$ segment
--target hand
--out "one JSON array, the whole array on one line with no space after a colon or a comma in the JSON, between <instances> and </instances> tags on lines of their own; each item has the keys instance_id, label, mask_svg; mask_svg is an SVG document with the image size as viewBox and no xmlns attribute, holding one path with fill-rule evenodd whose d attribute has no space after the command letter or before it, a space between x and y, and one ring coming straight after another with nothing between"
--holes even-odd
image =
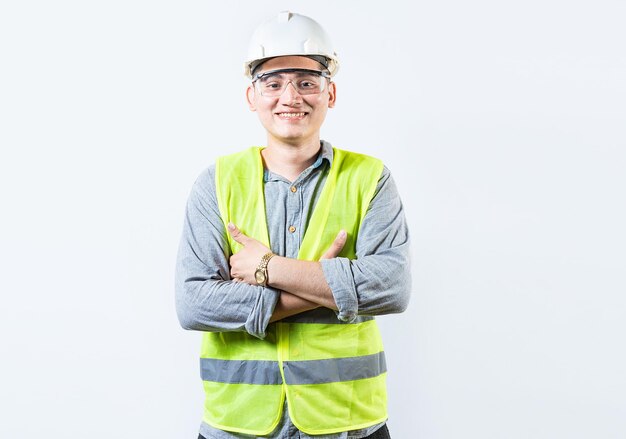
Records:
<instances>
[{"instance_id":1,"label":"hand","mask_svg":"<svg viewBox=\"0 0 626 439\"><path fill-rule=\"evenodd\" d=\"M230 257L231 275L234 281L238 282L242 281L252 285L257 285L254 274L261 260L262 256L271 251L270 249L254 238L249 237L244 234L233 224L229 222L228 227L229 233L234 240L244 247L239 252Z\"/></svg>"}]
</instances>

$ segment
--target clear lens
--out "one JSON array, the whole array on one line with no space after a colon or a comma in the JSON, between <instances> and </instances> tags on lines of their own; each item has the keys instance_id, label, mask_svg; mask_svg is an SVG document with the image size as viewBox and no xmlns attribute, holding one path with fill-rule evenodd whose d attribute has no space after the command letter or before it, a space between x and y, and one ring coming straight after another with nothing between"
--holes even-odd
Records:
<instances>
[{"instance_id":1,"label":"clear lens","mask_svg":"<svg viewBox=\"0 0 626 439\"><path fill-rule=\"evenodd\" d=\"M289 83L291 83L299 94L304 95L318 94L325 90L326 76L325 72L319 72L312 70L285 69L283 70L272 71L259 74L255 79L256 85L261 95L269 97L276 97L282 95Z\"/></svg>"}]
</instances>

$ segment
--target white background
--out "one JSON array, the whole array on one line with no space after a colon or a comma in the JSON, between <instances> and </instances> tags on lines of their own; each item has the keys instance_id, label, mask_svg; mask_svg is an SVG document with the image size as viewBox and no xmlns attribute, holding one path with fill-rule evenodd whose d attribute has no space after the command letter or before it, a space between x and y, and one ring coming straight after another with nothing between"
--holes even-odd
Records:
<instances>
[{"instance_id":1,"label":"white background","mask_svg":"<svg viewBox=\"0 0 626 439\"><path fill-rule=\"evenodd\" d=\"M412 233L414 287L411 305L405 314L380 318L388 355L391 429L394 439L626 438L626 280L626 177L626 30L626 4L622 1L439 1L435 2L291 1L65 1L6 1L0 7L0 271L0 438L196 438L203 403L197 363L200 334L179 329L174 309L173 270L186 197L196 176L220 154L264 143L263 129L245 104L242 65L250 35L256 24L287 8L315 17L332 36L341 59L337 107L330 111L321 135L337 146L378 156L389 166L400 189Z\"/></svg>"}]
</instances>

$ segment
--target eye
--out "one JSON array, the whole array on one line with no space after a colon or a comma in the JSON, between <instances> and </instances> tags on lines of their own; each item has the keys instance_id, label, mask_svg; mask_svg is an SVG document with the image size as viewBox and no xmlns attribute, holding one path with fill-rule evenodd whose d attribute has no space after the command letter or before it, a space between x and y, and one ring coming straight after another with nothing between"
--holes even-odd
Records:
<instances>
[{"instance_id":1,"label":"eye","mask_svg":"<svg viewBox=\"0 0 626 439\"><path fill-rule=\"evenodd\" d=\"M317 82L313 80L306 79L299 82L299 88L304 89L314 89L318 87L318 83Z\"/></svg>"},{"instance_id":2,"label":"eye","mask_svg":"<svg viewBox=\"0 0 626 439\"><path fill-rule=\"evenodd\" d=\"M259 82L261 87L266 90L278 90L282 88L283 84L282 78L279 75L271 74L260 78Z\"/></svg>"}]
</instances>

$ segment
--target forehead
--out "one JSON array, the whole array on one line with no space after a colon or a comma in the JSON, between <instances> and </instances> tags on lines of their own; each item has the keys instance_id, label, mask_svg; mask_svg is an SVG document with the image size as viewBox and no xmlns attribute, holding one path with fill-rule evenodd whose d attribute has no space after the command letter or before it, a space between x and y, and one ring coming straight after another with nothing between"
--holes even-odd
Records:
<instances>
[{"instance_id":1,"label":"forehead","mask_svg":"<svg viewBox=\"0 0 626 439\"><path fill-rule=\"evenodd\" d=\"M315 70L320 70L321 66L318 62L310 58L301 56L285 56L273 58L263 63L257 73L261 73L267 71L279 69L296 68Z\"/></svg>"}]
</instances>

